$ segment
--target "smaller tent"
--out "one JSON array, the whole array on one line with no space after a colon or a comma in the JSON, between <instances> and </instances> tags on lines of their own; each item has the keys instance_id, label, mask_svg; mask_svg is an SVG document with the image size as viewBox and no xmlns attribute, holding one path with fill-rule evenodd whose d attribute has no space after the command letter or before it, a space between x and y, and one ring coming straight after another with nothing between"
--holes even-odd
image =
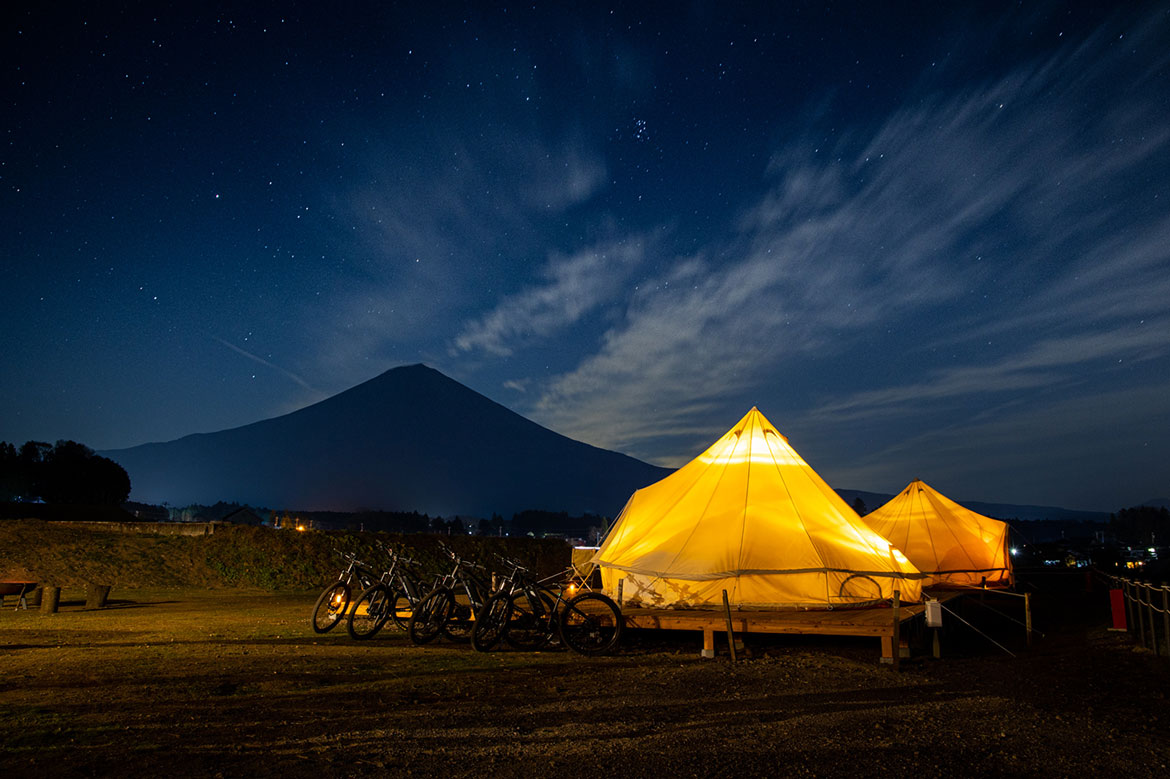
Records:
<instances>
[{"instance_id":1,"label":"smaller tent","mask_svg":"<svg viewBox=\"0 0 1170 779\"><path fill-rule=\"evenodd\" d=\"M1008 551L1008 527L1006 523L974 512L949 499L920 480L916 480L886 504L863 517L866 524L900 550L926 575L924 586L962 587L1006 587L1012 584L1011 560Z\"/></svg>"}]
</instances>

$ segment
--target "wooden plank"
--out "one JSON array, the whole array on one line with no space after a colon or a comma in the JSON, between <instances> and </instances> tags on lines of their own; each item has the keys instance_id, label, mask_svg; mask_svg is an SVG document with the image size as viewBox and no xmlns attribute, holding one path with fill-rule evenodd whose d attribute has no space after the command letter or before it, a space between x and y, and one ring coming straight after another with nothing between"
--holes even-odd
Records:
<instances>
[{"instance_id":1,"label":"wooden plank","mask_svg":"<svg viewBox=\"0 0 1170 779\"><path fill-rule=\"evenodd\" d=\"M626 626L631 628L702 631L704 636L704 655L714 656L714 632L788 634L866 637L876 637L882 639L882 656L892 662L894 657L895 616L891 608L847 608L828 610L735 610L729 622L727 612L716 609L656 609L628 607L622 610ZM899 626L923 614L926 606L919 604L900 604L897 617ZM961 590L935 594L941 600L946 601L962 596Z\"/></svg>"},{"instance_id":2,"label":"wooden plank","mask_svg":"<svg viewBox=\"0 0 1170 779\"><path fill-rule=\"evenodd\" d=\"M866 636L892 634L892 623L853 624L837 622L760 620L740 617L732 619L732 631L739 632L851 635ZM626 626L633 628L688 630L726 630L726 620L716 616L645 614L632 610L626 610L624 614Z\"/></svg>"},{"instance_id":3,"label":"wooden plank","mask_svg":"<svg viewBox=\"0 0 1170 779\"><path fill-rule=\"evenodd\" d=\"M816 634L868 636L893 634L891 611L884 610L881 620L853 621L801 618L779 619L774 615L769 618L738 616L732 618L731 627L734 632L746 633L750 632L796 634ZM680 612L668 613L628 609L624 611L625 624L632 628L690 630L727 630L727 619L717 613Z\"/></svg>"}]
</instances>

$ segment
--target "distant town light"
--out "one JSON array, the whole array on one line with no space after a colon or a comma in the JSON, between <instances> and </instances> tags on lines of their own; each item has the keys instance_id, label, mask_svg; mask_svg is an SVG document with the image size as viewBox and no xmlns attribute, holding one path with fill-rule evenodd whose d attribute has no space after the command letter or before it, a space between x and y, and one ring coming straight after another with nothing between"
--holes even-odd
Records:
<instances>
[{"instance_id":1,"label":"distant town light","mask_svg":"<svg viewBox=\"0 0 1170 779\"><path fill-rule=\"evenodd\" d=\"M1010 550L1010 554L1013 556L1017 555L1019 550L1015 547L1011 547Z\"/></svg>"}]
</instances>

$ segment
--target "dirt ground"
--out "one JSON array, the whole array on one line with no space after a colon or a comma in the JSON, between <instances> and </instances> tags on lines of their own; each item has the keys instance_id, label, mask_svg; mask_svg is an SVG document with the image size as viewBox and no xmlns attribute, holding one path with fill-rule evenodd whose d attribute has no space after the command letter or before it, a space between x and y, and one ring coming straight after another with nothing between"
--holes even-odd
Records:
<instances>
[{"instance_id":1,"label":"dirt ground","mask_svg":"<svg viewBox=\"0 0 1170 779\"><path fill-rule=\"evenodd\" d=\"M1048 630L1030 649L1004 639L1014 658L973 634L947 633L942 660L916 656L896 671L879 663L877 639L747 636L745 660L701 659L699 633L631 632L616 656L590 659L559 651L477 653L464 644L416 647L391 627L368 642L352 642L342 628L325 635L313 634L307 621L316 593L185 590L114 590L109 608L87 611L80 591L66 591L58 615L13 610L11 597L0 615L0 776L48 776L530 776L612 774L643 776L1165 776L1170 770L1170 659L1136 648L1126 635L1106 632L1101 595L1052 598L1037 605L1037 623Z\"/></svg>"}]
</instances>

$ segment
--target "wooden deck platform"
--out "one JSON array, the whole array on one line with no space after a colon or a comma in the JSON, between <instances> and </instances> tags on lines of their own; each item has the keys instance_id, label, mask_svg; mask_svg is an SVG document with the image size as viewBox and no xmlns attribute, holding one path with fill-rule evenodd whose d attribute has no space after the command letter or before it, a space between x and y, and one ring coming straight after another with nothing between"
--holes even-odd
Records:
<instances>
[{"instance_id":1,"label":"wooden deck platform","mask_svg":"<svg viewBox=\"0 0 1170 779\"><path fill-rule=\"evenodd\" d=\"M902 625L921 616L926 609L923 603L901 604L896 610L889 605L870 608L845 608L829 610L732 610L730 614L732 634L761 633L826 635L874 637L880 639L882 663L895 663L904 651L894 652L895 642L901 647ZM703 656L713 657L715 652L714 633L727 633L727 613L721 609L647 609L626 606L622 611L626 627L632 628L698 631L703 632ZM954 592L934 595L941 600L949 600L962 594Z\"/></svg>"}]
</instances>

